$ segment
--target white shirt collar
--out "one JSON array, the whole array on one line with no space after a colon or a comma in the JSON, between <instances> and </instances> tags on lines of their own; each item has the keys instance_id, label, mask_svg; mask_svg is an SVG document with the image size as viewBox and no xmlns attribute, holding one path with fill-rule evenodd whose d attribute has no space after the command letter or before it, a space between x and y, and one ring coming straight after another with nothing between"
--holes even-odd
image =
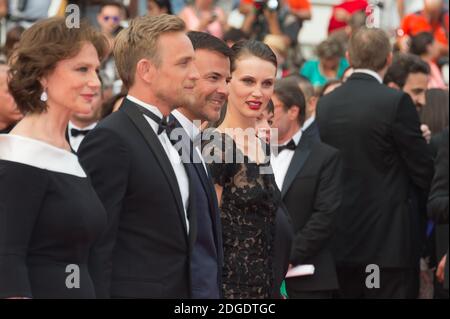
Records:
<instances>
[{"instance_id":1,"label":"white shirt collar","mask_svg":"<svg viewBox=\"0 0 450 319\"><path fill-rule=\"evenodd\" d=\"M144 102L128 94L126 98L132 102L133 102L147 109L162 119L163 118L163 114L162 113L157 107Z\"/></svg>"},{"instance_id":2,"label":"white shirt collar","mask_svg":"<svg viewBox=\"0 0 450 319\"><path fill-rule=\"evenodd\" d=\"M195 127L194 123L178 110L173 110L172 114L180 123L184 130L188 133L189 137L193 140L200 134L200 130L196 125Z\"/></svg>"},{"instance_id":3,"label":"white shirt collar","mask_svg":"<svg viewBox=\"0 0 450 319\"><path fill-rule=\"evenodd\" d=\"M298 146L299 143L301 139L303 133L301 128L292 138L292 140L294 140L296 146Z\"/></svg>"},{"instance_id":4,"label":"white shirt collar","mask_svg":"<svg viewBox=\"0 0 450 319\"><path fill-rule=\"evenodd\" d=\"M298 145L301 139L303 132L301 128L299 131L298 129L298 132L293 135L291 139L284 143L279 145L279 146L283 146L288 144L292 139L297 147L297 145Z\"/></svg>"},{"instance_id":5,"label":"white shirt collar","mask_svg":"<svg viewBox=\"0 0 450 319\"><path fill-rule=\"evenodd\" d=\"M305 121L302 128L302 131L306 131L311 125L315 120L315 116L314 115L312 116Z\"/></svg>"},{"instance_id":6,"label":"white shirt collar","mask_svg":"<svg viewBox=\"0 0 450 319\"><path fill-rule=\"evenodd\" d=\"M6 135L0 135L0 159L23 164L50 171L72 175L83 178L87 177L78 160L77 156L70 152L38 140L21 136L10 134Z\"/></svg>"},{"instance_id":7,"label":"white shirt collar","mask_svg":"<svg viewBox=\"0 0 450 319\"><path fill-rule=\"evenodd\" d=\"M380 84L384 83L383 82L383 80L380 75L376 72L372 70L368 69L356 69L355 68L354 73L364 73L370 75L376 79L377 79Z\"/></svg>"}]
</instances>

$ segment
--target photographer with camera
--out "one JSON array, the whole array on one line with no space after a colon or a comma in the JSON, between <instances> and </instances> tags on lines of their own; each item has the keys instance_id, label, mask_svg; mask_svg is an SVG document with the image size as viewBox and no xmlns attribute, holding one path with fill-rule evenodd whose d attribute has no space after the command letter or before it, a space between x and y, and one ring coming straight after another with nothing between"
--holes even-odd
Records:
<instances>
[{"instance_id":1,"label":"photographer with camera","mask_svg":"<svg viewBox=\"0 0 450 319\"><path fill-rule=\"evenodd\" d=\"M278 11L280 4L278 0L241 0L239 9L241 14L245 15L245 19L241 29L252 38L261 41L264 39L265 35L269 34L282 35L283 33L280 25Z\"/></svg>"},{"instance_id":2,"label":"photographer with camera","mask_svg":"<svg viewBox=\"0 0 450 319\"><path fill-rule=\"evenodd\" d=\"M293 47L297 42L297 38L303 23L303 21L311 19L312 15L311 10L311 6L309 0L241 0L240 8L240 12L245 15L245 18L242 29L245 32L251 37L260 40L264 39L267 34L280 35L285 36L286 44Z\"/></svg>"}]
</instances>

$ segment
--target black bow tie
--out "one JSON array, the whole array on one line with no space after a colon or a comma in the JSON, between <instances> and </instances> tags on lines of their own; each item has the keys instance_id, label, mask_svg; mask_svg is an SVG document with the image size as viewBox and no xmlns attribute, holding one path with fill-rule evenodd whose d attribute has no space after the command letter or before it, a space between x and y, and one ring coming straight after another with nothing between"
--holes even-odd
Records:
<instances>
[{"instance_id":1,"label":"black bow tie","mask_svg":"<svg viewBox=\"0 0 450 319\"><path fill-rule=\"evenodd\" d=\"M277 146L278 154L285 150L290 150L295 151L296 147L295 141L291 139L287 144L279 146Z\"/></svg>"},{"instance_id":2,"label":"black bow tie","mask_svg":"<svg viewBox=\"0 0 450 319\"><path fill-rule=\"evenodd\" d=\"M171 130L175 127L173 122L168 122L167 118L166 117L160 118L155 114L143 107L139 107L142 113L149 117L158 124L158 128L157 133L159 135L163 133L165 131L167 131L168 136L169 135Z\"/></svg>"},{"instance_id":3,"label":"black bow tie","mask_svg":"<svg viewBox=\"0 0 450 319\"><path fill-rule=\"evenodd\" d=\"M70 132L71 132L71 136L74 137L82 136L86 136L91 130L81 130L73 128L72 128Z\"/></svg>"}]
</instances>

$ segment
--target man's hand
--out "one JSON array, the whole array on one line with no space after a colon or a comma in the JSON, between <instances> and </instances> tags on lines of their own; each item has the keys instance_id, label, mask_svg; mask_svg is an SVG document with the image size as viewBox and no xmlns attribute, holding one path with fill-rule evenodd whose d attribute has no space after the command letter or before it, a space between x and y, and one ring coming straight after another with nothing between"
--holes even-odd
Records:
<instances>
[{"instance_id":1,"label":"man's hand","mask_svg":"<svg viewBox=\"0 0 450 319\"><path fill-rule=\"evenodd\" d=\"M431 131L427 125L423 124L422 124L420 128L422 132L422 134L428 144L430 143L432 134Z\"/></svg>"},{"instance_id":2,"label":"man's hand","mask_svg":"<svg viewBox=\"0 0 450 319\"><path fill-rule=\"evenodd\" d=\"M443 283L444 281L445 272L445 268L447 257L447 255L445 255L441 260L438 266L436 273L436 277L438 281L438 282Z\"/></svg>"}]
</instances>

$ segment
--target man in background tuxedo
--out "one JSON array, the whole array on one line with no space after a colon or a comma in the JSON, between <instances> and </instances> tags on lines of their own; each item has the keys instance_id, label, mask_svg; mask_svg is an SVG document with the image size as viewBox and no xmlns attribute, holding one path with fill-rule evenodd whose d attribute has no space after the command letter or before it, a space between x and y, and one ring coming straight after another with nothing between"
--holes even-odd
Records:
<instances>
[{"instance_id":1,"label":"man in background tuxedo","mask_svg":"<svg viewBox=\"0 0 450 319\"><path fill-rule=\"evenodd\" d=\"M91 96L85 97L91 100L92 109L88 114L74 113L71 116L68 126L67 133L67 137L70 145L73 151L77 152L83 140L89 132L93 130L97 124L100 118L101 114L101 110L103 103L103 90L101 87L100 91Z\"/></svg>"},{"instance_id":2,"label":"man in background tuxedo","mask_svg":"<svg viewBox=\"0 0 450 319\"><path fill-rule=\"evenodd\" d=\"M293 75L287 78L291 83L295 83L300 89L304 96L306 105L305 110L305 119L302 128L303 134L309 136L313 136L320 139L316 121L316 110L317 106L318 98L315 93L314 87L308 79L302 76Z\"/></svg>"},{"instance_id":3,"label":"man in background tuxedo","mask_svg":"<svg viewBox=\"0 0 450 319\"><path fill-rule=\"evenodd\" d=\"M348 58L355 72L344 85L320 99L317 108L317 122L322 141L340 150L343 158L343 184L344 190L342 206L337 223L336 237L333 241L333 249L336 259L341 297L346 298L417 298L411 285L415 280L418 261L417 250L422 244L421 240L423 236L417 209L411 201L411 185L421 192L428 193L433 173L433 161L421 132L418 115L410 96L400 91L389 88L382 84L383 77L392 60L391 45L384 31L377 29L362 29L353 35L349 45ZM376 265L379 270L380 287L366 286L366 279L371 273L366 273L368 265Z\"/></svg>"},{"instance_id":4,"label":"man in background tuxedo","mask_svg":"<svg viewBox=\"0 0 450 319\"><path fill-rule=\"evenodd\" d=\"M223 259L223 249L220 216L216 193L211 178L201 154L200 145L201 135L200 126L201 122L217 122L220 117L221 110L227 100L228 94L228 83L231 77L231 59L233 54L230 48L221 40L209 34L201 32L189 32L188 36L192 42L195 52L195 65L200 75L194 90L194 103L186 104L172 112L171 118L175 123L175 128L182 128L184 132L178 136L173 136L173 138L188 136L183 142L187 143L184 148L189 154L187 165L192 165L194 173L192 180L196 189L197 225L197 238L195 242L191 260L192 282L192 298L207 299L213 298L218 299L221 295L222 286L221 282Z\"/></svg>"},{"instance_id":5,"label":"man in background tuxedo","mask_svg":"<svg viewBox=\"0 0 450 319\"><path fill-rule=\"evenodd\" d=\"M5 64L0 64L0 134L6 134L10 132L14 126L23 116L21 112L18 109L14 99L9 92L7 80L8 76L9 67Z\"/></svg>"},{"instance_id":6,"label":"man in background tuxedo","mask_svg":"<svg viewBox=\"0 0 450 319\"><path fill-rule=\"evenodd\" d=\"M290 262L292 266L311 264L315 267L315 273L311 275L287 279L286 285L289 298L303 299L314 298L322 299L331 298L334 291L338 289L338 285L335 266L329 247L329 241L333 234L334 222L340 206L342 194L341 181L341 159L337 150L320 142L318 135L306 134L302 127L305 117L306 110L305 99L298 85L289 79L276 82L273 98L275 108L272 127L278 130L278 152L272 155L271 162L277 184L282 193L282 197L291 218L294 230L294 239L290 257Z\"/></svg>"},{"instance_id":7,"label":"man in background tuxedo","mask_svg":"<svg viewBox=\"0 0 450 319\"><path fill-rule=\"evenodd\" d=\"M114 48L114 54L118 71L123 82L129 93L118 112L114 113L99 124L84 140L79 150L80 161L92 180L93 185L108 214L108 228L93 249L90 267L98 297L135 298L191 298L191 254L196 238L196 211L192 185L187 170L181 161L179 154L170 141L167 132L168 127L166 118L177 106L192 103L193 89L198 78L198 73L194 65L194 51L190 40L186 35L184 22L176 16L163 15L156 17L140 17L133 20L129 28L124 30L117 36Z\"/></svg>"}]
</instances>

